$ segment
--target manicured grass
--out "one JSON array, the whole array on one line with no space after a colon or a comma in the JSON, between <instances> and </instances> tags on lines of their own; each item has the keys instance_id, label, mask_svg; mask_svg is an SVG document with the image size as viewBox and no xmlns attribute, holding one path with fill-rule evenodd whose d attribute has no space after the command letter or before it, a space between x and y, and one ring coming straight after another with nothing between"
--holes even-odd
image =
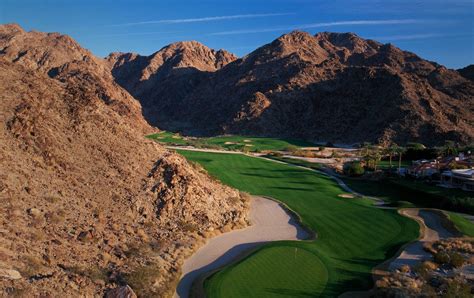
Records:
<instances>
[{"instance_id":1,"label":"manicured grass","mask_svg":"<svg viewBox=\"0 0 474 298\"><path fill-rule=\"evenodd\" d=\"M293 158L281 157L269 155L267 155L264 157L271 159L288 163L299 166L301 166L309 168L318 170L322 168L322 164L311 162L309 162L305 160L297 159Z\"/></svg>"},{"instance_id":2,"label":"manicured grass","mask_svg":"<svg viewBox=\"0 0 474 298\"><path fill-rule=\"evenodd\" d=\"M206 282L207 293L212 293L209 297L263 297L271 295L280 296L313 296L322 293L327 282L328 274L324 265L317 256L310 251L300 248L283 244L270 245L257 252L258 256L253 256L245 259L236 266L229 267L218 273L212 278L212 282ZM245 285L244 287L240 286L227 288L228 284L236 284ZM292 272L297 272L300 274L288 274Z\"/></svg>"},{"instance_id":3,"label":"manicured grass","mask_svg":"<svg viewBox=\"0 0 474 298\"><path fill-rule=\"evenodd\" d=\"M178 134L176 134L169 132L164 131L159 133L146 136L148 138L157 141L161 143L174 144L179 145L183 145L187 144L186 140L185 140Z\"/></svg>"},{"instance_id":4,"label":"manicured grass","mask_svg":"<svg viewBox=\"0 0 474 298\"><path fill-rule=\"evenodd\" d=\"M474 223L462 216L462 215L451 212L447 214L449 214L449 218L454 224L463 234L467 236L474 237Z\"/></svg>"},{"instance_id":5,"label":"manicured grass","mask_svg":"<svg viewBox=\"0 0 474 298\"><path fill-rule=\"evenodd\" d=\"M221 136L217 137L209 138L205 141L209 144L217 145L230 150L238 150L247 145L250 151L261 150L259 151L268 150L284 150L290 146L307 147L314 146L314 144L308 142L296 140L289 139L275 138L255 137L237 136ZM228 144L233 143L235 144Z\"/></svg>"},{"instance_id":6,"label":"manicured grass","mask_svg":"<svg viewBox=\"0 0 474 298\"><path fill-rule=\"evenodd\" d=\"M393 255L401 245L417 238L419 229L417 223L399 215L393 210L384 210L371 207L366 200L341 198L337 195L344 193L332 179L307 170L252 157L232 154L219 154L185 151L179 151L184 156L203 165L211 175L218 178L224 183L251 194L271 196L283 202L300 215L304 224L317 232L317 239L313 241L288 241L270 244L265 246L241 262L227 267L206 281L205 287L209 297L254 297L317 296L335 297L346 291L369 289L372 285L371 269ZM298 263L291 265L291 251L296 248L299 253L303 251L310 266L304 266ZM290 280L287 284L281 280Z\"/></svg>"},{"instance_id":7,"label":"manicured grass","mask_svg":"<svg viewBox=\"0 0 474 298\"><path fill-rule=\"evenodd\" d=\"M193 145L197 147L219 148L222 149L238 151L246 150L251 151L276 150L284 150L290 146L303 147L316 146L312 143L299 140L276 138L257 137L239 136L222 136L206 138L188 138L169 132L164 131L159 133L147 136L149 138L165 144L175 145Z\"/></svg>"}]
</instances>

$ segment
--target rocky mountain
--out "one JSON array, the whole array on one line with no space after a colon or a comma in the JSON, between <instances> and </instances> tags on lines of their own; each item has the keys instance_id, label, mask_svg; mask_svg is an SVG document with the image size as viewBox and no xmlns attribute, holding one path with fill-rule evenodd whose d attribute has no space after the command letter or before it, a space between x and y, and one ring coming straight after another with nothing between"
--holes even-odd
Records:
<instances>
[{"instance_id":1,"label":"rocky mountain","mask_svg":"<svg viewBox=\"0 0 474 298\"><path fill-rule=\"evenodd\" d=\"M220 67L203 69L202 65L217 64L207 59L208 55L194 55L192 63L174 63L172 68L159 63L150 66L150 61L163 50L149 57L143 57L131 54L112 55L109 60L115 80L142 103L145 116L150 123L164 129L180 131L189 134L213 135L226 133L300 138L320 142L332 142L350 144L364 141L405 143L414 141L432 145L440 143L447 139L470 143L474 138L474 84L454 71L436 63L425 60L412 53L401 50L395 46L361 38L351 33L321 33L314 35L297 31L285 35L245 56ZM179 44L169 46L177 48Z\"/></svg>"},{"instance_id":2,"label":"rocky mountain","mask_svg":"<svg viewBox=\"0 0 474 298\"><path fill-rule=\"evenodd\" d=\"M176 102L177 98L188 94L203 81L207 79L207 74L216 71L232 61L236 60L236 56L224 50L215 51L195 41L189 42L179 42L168 46L149 56L142 56L130 53L112 53L106 58L118 83L129 91L134 97L139 98L142 105L148 107L143 110L146 119L152 119L156 117L161 120L150 122L155 125L160 122L163 117L179 117L180 104ZM159 104L155 99L159 98Z\"/></svg>"},{"instance_id":3,"label":"rocky mountain","mask_svg":"<svg viewBox=\"0 0 474 298\"><path fill-rule=\"evenodd\" d=\"M458 72L464 77L472 81L474 81L474 64L467 66L461 69L458 69Z\"/></svg>"},{"instance_id":4,"label":"rocky mountain","mask_svg":"<svg viewBox=\"0 0 474 298\"><path fill-rule=\"evenodd\" d=\"M81 47L70 37L54 33L26 32L17 25L1 25L0 30L0 286L1 296L58 297L101 297L111 288L128 283L141 296L162 296L171 293L177 280L182 260L200 245L204 238L221 231L246 225L247 200L240 193L213 180L199 167L189 163L182 157L143 137L154 130L143 120L140 104L114 81L107 63ZM215 53L216 58L210 57L216 67L226 59L223 54Z\"/></svg>"}]
</instances>

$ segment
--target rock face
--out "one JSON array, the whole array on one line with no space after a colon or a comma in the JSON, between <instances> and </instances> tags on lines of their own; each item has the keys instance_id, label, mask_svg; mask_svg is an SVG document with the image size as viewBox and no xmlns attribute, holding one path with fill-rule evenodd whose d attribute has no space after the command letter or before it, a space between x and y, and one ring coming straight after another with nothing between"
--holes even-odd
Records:
<instances>
[{"instance_id":1,"label":"rock face","mask_svg":"<svg viewBox=\"0 0 474 298\"><path fill-rule=\"evenodd\" d=\"M109 59L116 81L142 102L146 120L161 128L171 130L179 130L185 133L207 135L229 133L303 138L307 140L352 143L365 141L402 143L416 141L431 145L443 142L447 139L470 143L474 136L474 83L436 63L424 60L412 53L400 50L392 45L363 39L352 33L321 33L314 35L297 31L285 35L242 58L229 63L219 68L204 55L194 55L192 63L175 63L173 67L150 63L159 52L149 57L142 57L131 54L112 55ZM175 54L179 62L181 54ZM212 66L204 68L203 64Z\"/></svg>"},{"instance_id":2,"label":"rock face","mask_svg":"<svg viewBox=\"0 0 474 298\"><path fill-rule=\"evenodd\" d=\"M108 298L137 298L136 294L135 294L131 288L127 285L128 286L124 286L113 289L107 292L107 293L105 297Z\"/></svg>"},{"instance_id":3,"label":"rock face","mask_svg":"<svg viewBox=\"0 0 474 298\"><path fill-rule=\"evenodd\" d=\"M106 59L118 83L129 91L134 97L142 99L141 104L146 107L143 111L146 119L154 119L151 123L155 125L170 118L179 118L180 98L188 94L205 80L208 73L216 71L237 58L225 50L214 51L195 41L174 43L147 57L129 53L112 53Z\"/></svg>"},{"instance_id":4,"label":"rock face","mask_svg":"<svg viewBox=\"0 0 474 298\"><path fill-rule=\"evenodd\" d=\"M179 274L180 262L196 248L208 231L245 225L246 203L238 192L213 180L200 168L187 162L184 158L144 138L145 134L154 131L143 119L139 103L115 82L105 61L95 57L69 37L53 33L26 32L17 25L2 25L0 32L0 268L8 268L9 277L22 277L14 280L0 276L0 293L10 295L70 297L75 296L102 296L109 288L128 283L138 295L161 296L174 291L174 283Z\"/></svg>"}]
</instances>

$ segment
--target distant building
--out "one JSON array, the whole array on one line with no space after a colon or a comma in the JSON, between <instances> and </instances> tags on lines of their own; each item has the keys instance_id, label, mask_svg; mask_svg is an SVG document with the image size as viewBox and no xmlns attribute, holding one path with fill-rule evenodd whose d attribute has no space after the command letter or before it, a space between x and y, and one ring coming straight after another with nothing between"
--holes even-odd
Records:
<instances>
[{"instance_id":1,"label":"distant building","mask_svg":"<svg viewBox=\"0 0 474 298\"><path fill-rule=\"evenodd\" d=\"M406 174L417 178L421 178L430 177L434 174L439 172L439 162L435 160L435 161L422 160L420 161L414 161L412 167L410 167L406 170Z\"/></svg>"},{"instance_id":2,"label":"distant building","mask_svg":"<svg viewBox=\"0 0 474 298\"><path fill-rule=\"evenodd\" d=\"M474 161L470 154L466 156L465 154L461 153L457 156L446 157L438 159L430 160L418 160L414 161L411 167L407 168L407 175L417 178L427 178L431 177L435 174L439 174L445 171L449 172L453 169L459 169L466 168L464 169L474 168Z\"/></svg>"},{"instance_id":3,"label":"distant building","mask_svg":"<svg viewBox=\"0 0 474 298\"><path fill-rule=\"evenodd\" d=\"M454 170L446 171L441 174L441 186L451 188L460 188L466 191L474 191L474 169L458 169Z\"/></svg>"}]
</instances>

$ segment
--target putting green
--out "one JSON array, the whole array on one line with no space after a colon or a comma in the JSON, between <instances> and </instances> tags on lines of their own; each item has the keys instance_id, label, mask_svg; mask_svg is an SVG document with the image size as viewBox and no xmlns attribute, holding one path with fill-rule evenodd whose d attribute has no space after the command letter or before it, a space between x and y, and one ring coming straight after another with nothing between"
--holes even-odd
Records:
<instances>
[{"instance_id":1,"label":"putting green","mask_svg":"<svg viewBox=\"0 0 474 298\"><path fill-rule=\"evenodd\" d=\"M313 296L317 293L322 293L326 284L328 275L325 267L318 257L311 252L304 249L292 246L285 246L285 244L279 244L276 246L269 246L258 252L258 257L250 257L245 259L236 266L230 266L218 273L213 277L212 282L207 282L208 293L212 293L211 297L263 297L274 294L293 297L302 295L305 296ZM233 284L235 283L245 285L245 287L236 287L226 288L226 284ZM307 272L304 276L297 274L288 274L292 272ZM272 278L264 278L270 276Z\"/></svg>"},{"instance_id":2,"label":"putting green","mask_svg":"<svg viewBox=\"0 0 474 298\"><path fill-rule=\"evenodd\" d=\"M372 285L371 269L392 256L402 244L414 240L418 237L419 227L416 222L401 216L395 210L383 210L372 207L368 200L342 198L337 195L344 193L333 180L325 176L306 170L257 158L234 154L222 154L186 151L179 151L184 156L203 165L211 175L219 179L224 183L251 194L271 196L283 202L300 215L302 222L318 234L315 241L288 241L268 244L242 261L227 267L210 278L205 283L205 289L209 297L270 297L293 296L319 296L334 297L346 291L369 289ZM304 252L310 266L294 266L292 271L287 269L292 265L284 261L295 247ZM262 267L256 272L252 263ZM282 284L282 279L291 281ZM285 246L285 249L274 249Z\"/></svg>"}]
</instances>

